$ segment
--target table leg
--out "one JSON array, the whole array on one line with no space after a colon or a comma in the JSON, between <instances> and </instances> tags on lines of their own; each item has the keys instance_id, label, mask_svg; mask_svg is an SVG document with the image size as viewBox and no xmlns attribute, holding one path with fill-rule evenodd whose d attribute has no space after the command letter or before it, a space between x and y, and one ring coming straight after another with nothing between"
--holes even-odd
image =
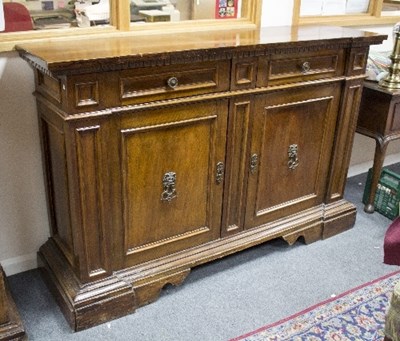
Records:
<instances>
[{"instance_id":1,"label":"table leg","mask_svg":"<svg viewBox=\"0 0 400 341\"><path fill-rule=\"evenodd\" d=\"M386 152L388 141L380 140L376 139L376 145L373 165L372 172L369 195L366 203L364 207L364 211L368 213L374 213L374 201L379 180Z\"/></svg>"}]
</instances>

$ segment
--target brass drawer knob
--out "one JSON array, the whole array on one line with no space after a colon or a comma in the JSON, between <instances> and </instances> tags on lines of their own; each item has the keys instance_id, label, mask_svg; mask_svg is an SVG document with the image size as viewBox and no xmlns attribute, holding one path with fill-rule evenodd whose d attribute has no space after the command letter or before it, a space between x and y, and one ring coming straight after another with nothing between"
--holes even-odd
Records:
<instances>
[{"instance_id":1,"label":"brass drawer knob","mask_svg":"<svg viewBox=\"0 0 400 341\"><path fill-rule=\"evenodd\" d=\"M306 61L307 62L303 62L303 64L301 66L302 71L305 73L310 71L311 67L310 63Z\"/></svg>"},{"instance_id":2,"label":"brass drawer knob","mask_svg":"<svg viewBox=\"0 0 400 341\"><path fill-rule=\"evenodd\" d=\"M178 79L176 77L172 77L168 79L167 84L171 89L175 89L178 85Z\"/></svg>"}]
</instances>

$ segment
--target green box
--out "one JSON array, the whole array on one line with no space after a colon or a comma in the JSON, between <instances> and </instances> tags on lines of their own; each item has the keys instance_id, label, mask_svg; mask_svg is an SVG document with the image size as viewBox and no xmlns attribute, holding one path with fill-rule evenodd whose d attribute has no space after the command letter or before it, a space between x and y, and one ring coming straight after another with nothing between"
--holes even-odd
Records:
<instances>
[{"instance_id":1,"label":"green box","mask_svg":"<svg viewBox=\"0 0 400 341\"><path fill-rule=\"evenodd\" d=\"M400 190L400 175L396 173L385 168L383 168L380 176L374 201L375 210L391 220L395 219L399 214ZM372 173L372 167L368 172L367 180L364 191L363 198L363 203L366 204L370 192L370 188Z\"/></svg>"}]
</instances>

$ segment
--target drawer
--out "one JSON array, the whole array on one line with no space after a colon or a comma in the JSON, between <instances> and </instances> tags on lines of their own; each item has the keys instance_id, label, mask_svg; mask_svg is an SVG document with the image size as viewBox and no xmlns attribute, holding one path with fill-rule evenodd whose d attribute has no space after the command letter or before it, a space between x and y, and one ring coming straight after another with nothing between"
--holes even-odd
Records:
<instances>
[{"instance_id":1,"label":"drawer","mask_svg":"<svg viewBox=\"0 0 400 341\"><path fill-rule=\"evenodd\" d=\"M230 65L229 61L222 61L218 62L205 62L194 64L166 66L157 68L144 68L121 71L119 80L120 86L120 96L121 104L131 104L148 101L171 99L186 96L198 95L215 92L226 91L229 89L229 81Z\"/></svg>"},{"instance_id":2,"label":"drawer","mask_svg":"<svg viewBox=\"0 0 400 341\"><path fill-rule=\"evenodd\" d=\"M260 60L258 80L258 86L276 85L281 84L313 80L339 76L344 74L344 50L336 50L334 51L326 51L322 54L311 53L297 54L296 56L284 55L272 55L270 59L265 58Z\"/></svg>"}]
</instances>

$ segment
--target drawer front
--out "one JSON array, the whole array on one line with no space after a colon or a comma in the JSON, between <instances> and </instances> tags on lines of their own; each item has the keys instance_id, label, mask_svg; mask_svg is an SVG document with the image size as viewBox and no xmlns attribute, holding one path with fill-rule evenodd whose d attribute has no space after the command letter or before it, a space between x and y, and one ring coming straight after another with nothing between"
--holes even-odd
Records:
<instances>
[{"instance_id":1,"label":"drawer front","mask_svg":"<svg viewBox=\"0 0 400 341\"><path fill-rule=\"evenodd\" d=\"M220 62L211 62L177 66L171 66L156 68L147 68L143 69L127 70L120 73L120 98L122 104L133 104L138 102L169 99L185 96L199 95L214 92L225 91L229 89L229 68L230 64L227 60Z\"/></svg>"},{"instance_id":2,"label":"drawer front","mask_svg":"<svg viewBox=\"0 0 400 341\"><path fill-rule=\"evenodd\" d=\"M339 76L344 74L344 54L343 50L329 51L318 55L310 53L306 53L294 56L282 55L273 55L270 60L261 60L260 63L259 86L275 85L296 82L306 81Z\"/></svg>"}]
</instances>

